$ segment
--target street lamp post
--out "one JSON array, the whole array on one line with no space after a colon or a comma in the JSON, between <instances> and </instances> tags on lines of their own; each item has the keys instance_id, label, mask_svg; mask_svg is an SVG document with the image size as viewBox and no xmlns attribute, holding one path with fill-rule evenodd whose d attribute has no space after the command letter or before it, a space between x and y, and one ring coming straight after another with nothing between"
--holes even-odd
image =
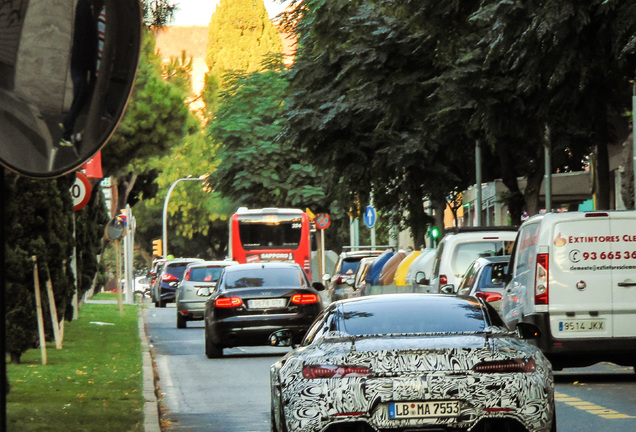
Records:
<instances>
[{"instance_id":1,"label":"street lamp post","mask_svg":"<svg viewBox=\"0 0 636 432\"><path fill-rule=\"evenodd\" d=\"M203 176L195 177L189 176L185 178L181 178L175 181L171 186L166 196L163 209L162 227L162 231L163 257L166 258L167 256L168 245L167 236L167 221L168 205L171 194L177 184L183 181L203 181L207 179L207 175L201 175Z\"/></svg>"}]
</instances>

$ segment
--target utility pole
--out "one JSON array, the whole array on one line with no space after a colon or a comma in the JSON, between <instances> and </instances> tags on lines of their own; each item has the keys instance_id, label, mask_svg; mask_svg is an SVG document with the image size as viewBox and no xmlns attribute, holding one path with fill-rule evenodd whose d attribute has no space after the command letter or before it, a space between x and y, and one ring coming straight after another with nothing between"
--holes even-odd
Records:
<instances>
[{"instance_id":1,"label":"utility pole","mask_svg":"<svg viewBox=\"0 0 636 432\"><path fill-rule=\"evenodd\" d=\"M482 189L481 187L482 183L481 160L481 143L479 139L476 140L475 155L476 181L476 203L475 207L476 217L476 226L482 226Z\"/></svg>"}]
</instances>

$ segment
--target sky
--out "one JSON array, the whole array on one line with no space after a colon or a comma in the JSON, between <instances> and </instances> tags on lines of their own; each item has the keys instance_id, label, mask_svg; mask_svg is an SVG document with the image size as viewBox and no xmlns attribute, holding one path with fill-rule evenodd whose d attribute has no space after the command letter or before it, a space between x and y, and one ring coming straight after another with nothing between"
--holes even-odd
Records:
<instances>
[{"instance_id":1,"label":"sky","mask_svg":"<svg viewBox=\"0 0 636 432\"><path fill-rule=\"evenodd\" d=\"M174 20L169 24L174 25L208 25L210 21L211 16L220 0L175 0L174 3L178 4L178 9L174 15ZM284 5L282 5L276 0L263 0L270 17L274 17L284 9Z\"/></svg>"}]
</instances>

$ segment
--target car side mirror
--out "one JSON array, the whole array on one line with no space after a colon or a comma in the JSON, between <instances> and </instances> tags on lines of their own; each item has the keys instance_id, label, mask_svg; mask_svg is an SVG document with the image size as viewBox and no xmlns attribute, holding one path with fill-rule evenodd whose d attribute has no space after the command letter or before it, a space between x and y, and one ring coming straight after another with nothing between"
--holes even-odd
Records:
<instances>
[{"instance_id":1,"label":"car side mirror","mask_svg":"<svg viewBox=\"0 0 636 432\"><path fill-rule=\"evenodd\" d=\"M325 286L323 283L319 282L314 282L313 281L312 286L316 291L321 291L325 290Z\"/></svg>"},{"instance_id":2,"label":"car side mirror","mask_svg":"<svg viewBox=\"0 0 636 432\"><path fill-rule=\"evenodd\" d=\"M353 287L355 278L353 277L347 277L344 282L348 285Z\"/></svg>"},{"instance_id":3,"label":"car side mirror","mask_svg":"<svg viewBox=\"0 0 636 432\"><path fill-rule=\"evenodd\" d=\"M329 282L331 278L331 275L329 274L324 274L321 279L322 279L323 283L325 283L325 284Z\"/></svg>"},{"instance_id":4,"label":"car side mirror","mask_svg":"<svg viewBox=\"0 0 636 432\"><path fill-rule=\"evenodd\" d=\"M518 336L522 339L536 339L541 336L541 332L539 328L535 325L530 323L522 322L516 323L516 332Z\"/></svg>"},{"instance_id":5,"label":"car side mirror","mask_svg":"<svg viewBox=\"0 0 636 432\"><path fill-rule=\"evenodd\" d=\"M292 334L290 330L286 329L282 329L272 333L269 337L269 342L270 346L285 347L292 346Z\"/></svg>"},{"instance_id":6,"label":"car side mirror","mask_svg":"<svg viewBox=\"0 0 636 432\"><path fill-rule=\"evenodd\" d=\"M205 287L197 289L196 294L199 296L206 297L211 295L212 293L212 292L209 287Z\"/></svg>"},{"instance_id":7,"label":"car side mirror","mask_svg":"<svg viewBox=\"0 0 636 432\"><path fill-rule=\"evenodd\" d=\"M449 284L445 285L440 288L440 292L444 294L453 294L455 293L453 284Z\"/></svg>"},{"instance_id":8,"label":"car side mirror","mask_svg":"<svg viewBox=\"0 0 636 432\"><path fill-rule=\"evenodd\" d=\"M415 280L416 284L421 285L429 285L430 283L430 279L426 278L426 277L425 273L420 271L421 272L417 272L415 276Z\"/></svg>"}]
</instances>

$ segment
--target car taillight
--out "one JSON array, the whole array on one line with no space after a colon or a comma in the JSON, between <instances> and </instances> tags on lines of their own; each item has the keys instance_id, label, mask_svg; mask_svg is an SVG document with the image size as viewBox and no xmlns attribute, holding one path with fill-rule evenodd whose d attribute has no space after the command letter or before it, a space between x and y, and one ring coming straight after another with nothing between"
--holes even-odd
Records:
<instances>
[{"instance_id":1,"label":"car taillight","mask_svg":"<svg viewBox=\"0 0 636 432\"><path fill-rule=\"evenodd\" d=\"M524 358L522 359L514 359L498 361L486 361L478 364L473 367L473 371L483 373L506 373L523 372L521 373L534 372L536 369L536 364L532 358Z\"/></svg>"},{"instance_id":2,"label":"car taillight","mask_svg":"<svg viewBox=\"0 0 636 432\"><path fill-rule=\"evenodd\" d=\"M183 278L185 281L189 281L190 279L191 269L187 269L185 273Z\"/></svg>"},{"instance_id":3,"label":"car taillight","mask_svg":"<svg viewBox=\"0 0 636 432\"><path fill-rule=\"evenodd\" d=\"M446 275L440 275L439 280L439 286L441 287L448 284L448 279Z\"/></svg>"},{"instance_id":4,"label":"car taillight","mask_svg":"<svg viewBox=\"0 0 636 432\"><path fill-rule=\"evenodd\" d=\"M335 365L305 365L303 368L303 376L308 379L327 378L340 378L348 376L366 376L371 374L372 372L370 368L363 366Z\"/></svg>"},{"instance_id":5,"label":"car taillight","mask_svg":"<svg viewBox=\"0 0 636 432\"><path fill-rule=\"evenodd\" d=\"M308 304L317 303L318 301L318 296L315 294L294 294L291 298L291 303L298 304Z\"/></svg>"},{"instance_id":6,"label":"car taillight","mask_svg":"<svg viewBox=\"0 0 636 432\"><path fill-rule=\"evenodd\" d=\"M241 306L243 303L242 299L238 297L220 297L215 300L215 307L220 308L232 308Z\"/></svg>"},{"instance_id":7,"label":"car taillight","mask_svg":"<svg viewBox=\"0 0 636 432\"><path fill-rule=\"evenodd\" d=\"M493 292L479 292L475 293L475 297L481 298L489 302L497 301L502 299L502 294Z\"/></svg>"},{"instance_id":8,"label":"car taillight","mask_svg":"<svg viewBox=\"0 0 636 432\"><path fill-rule=\"evenodd\" d=\"M171 274L167 274L167 273L162 276L162 281L165 282L178 282L179 280L177 277Z\"/></svg>"},{"instance_id":9,"label":"car taillight","mask_svg":"<svg viewBox=\"0 0 636 432\"><path fill-rule=\"evenodd\" d=\"M535 305L548 305L548 296L549 258L549 254L537 254L536 261L535 288Z\"/></svg>"}]
</instances>

